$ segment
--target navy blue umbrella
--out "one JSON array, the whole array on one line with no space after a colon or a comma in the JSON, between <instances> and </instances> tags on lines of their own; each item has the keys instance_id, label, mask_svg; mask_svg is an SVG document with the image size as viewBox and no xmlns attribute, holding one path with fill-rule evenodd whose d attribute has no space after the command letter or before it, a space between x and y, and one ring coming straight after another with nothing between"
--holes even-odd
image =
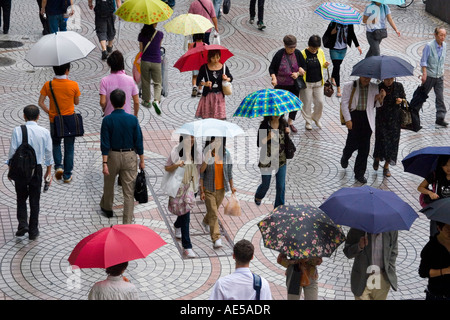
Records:
<instances>
[{"instance_id":1,"label":"navy blue umbrella","mask_svg":"<svg viewBox=\"0 0 450 320\"><path fill-rule=\"evenodd\" d=\"M450 155L450 146L442 146L438 147L426 147L412 152L405 157L402 161L404 167L404 171L426 178L433 172L436 170L438 159L440 155Z\"/></svg>"},{"instance_id":2,"label":"navy blue umbrella","mask_svg":"<svg viewBox=\"0 0 450 320\"><path fill-rule=\"evenodd\" d=\"M353 66L353 69L351 75L354 76L359 76L373 78L381 80L390 78L394 78L404 76L413 76L414 66L405 60L401 58L393 56L372 56L362 60Z\"/></svg>"},{"instance_id":3,"label":"navy blue umbrella","mask_svg":"<svg viewBox=\"0 0 450 320\"><path fill-rule=\"evenodd\" d=\"M434 201L424 208L419 211L422 212L431 220L441 222L448 224L450 224L450 198L445 198L441 199L435 200Z\"/></svg>"},{"instance_id":4,"label":"navy blue umbrella","mask_svg":"<svg viewBox=\"0 0 450 320\"><path fill-rule=\"evenodd\" d=\"M369 186L361 186L363 187L342 188L331 195L319 208L323 210L337 225L344 225L370 233L379 233L388 231L405 230L409 230L412 224L418 216L414 209L408 204L397 196L394 192L373 188Z\"/></svg>"}]
</instances>

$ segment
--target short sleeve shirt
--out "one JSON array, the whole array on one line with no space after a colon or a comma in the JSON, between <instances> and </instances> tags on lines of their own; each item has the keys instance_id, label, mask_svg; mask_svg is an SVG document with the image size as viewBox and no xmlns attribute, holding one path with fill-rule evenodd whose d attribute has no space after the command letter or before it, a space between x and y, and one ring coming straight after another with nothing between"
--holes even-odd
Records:
<instances>
[{"instance_id":1,"label":"short sleeve shirt","mask_svg":"<svg viewBox=\"0 0 450 320\"><path fill-rule=\"evenodd\" d=\"M52 79L52 87L62 116L63 115L72 115L75 111L74 98L81 95L78 84L77 82L67 79ZM49 97L50 101L49 116L50 122L53 123L54 121L54 117L58 114L51 91L49 85L50 81L47 81L42 88L40 92L41 95Z\"/></svg>"},{"instance_id":2,"label":"short sleeve shirt","mask_svg":"<svg viewBox=\"0 0 450 320\"><path fill-rule=\"evenodd\" d=\"M164 35L162 31L156 31L157 33L154 37L152 41L145 51L143 53L140 60L155 63L161 63L162 59L161 58L160 46ZM140 34L138 37L138 41L142 43L143 47L143 51L144 50L147 44L150 40L151 39L147 37Z\"/></svg>"},{"instance_id":3,"label":"short sleeve shirt","mask_svg":"<svg viewBox=\"0 0 450 320\"><path fill-rule=\"evenodd\" d=\"M373 2L365 8L364 16L368 16L368 19L366 25L366 31L368 32L372 32L377 29L382 29L386 28L386 19L387 15L391 14L390 8L386 5L382 3L379 7L374 3Z\"/></svg>"},{"instance_id":4,"label":"short sleeve shirt","mask_svg":"<svg viewBox=\"0 0 450 320\"><path fill-rule=\"evenodd\" d=\"M111 103L110 99L110 95L112 91L118 88L122 89L126 95L126 99L124 107L125 112L133 115L131 105L132 97L139 94L138 88L132 77L127 75L123 70L121 71L115 72L101 79L100 88L100 95L105 95L107 104L104 113L105 116L110 114L113 112L114 108Z\"/></svg>"}]
</instances>

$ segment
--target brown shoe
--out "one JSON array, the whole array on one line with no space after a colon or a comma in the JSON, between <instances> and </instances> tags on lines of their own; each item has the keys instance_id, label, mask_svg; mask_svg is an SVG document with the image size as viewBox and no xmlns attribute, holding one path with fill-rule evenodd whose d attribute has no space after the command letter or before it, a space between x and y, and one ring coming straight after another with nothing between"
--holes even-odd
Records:
<instances>
[{"instance_id":1,"label":"brown shoe","mask_svg":"<svg viewBox=\"0 0 450 320\"><path fill-rule=\"evenodd\" d=\"M373 164L373 168L376 172L378 170L379 166L379 160L374 160Z\"/></svg>"},{"instance_id":2,"label":"brown shoe","mask_svg":"<svg viewBox=\"0 0 450 320\"><path fill-rule=\"evenodd\" d=\"M290 128L293 133L297 133L298 132L297 128L293 125L292 124L288 126L290 127Z\"/></svg>"},{"instance_id":3,"label":"brown shoe","mask_svg":"<svg viewBox=\"0 0 450 320\"><path fill-rule=\"evenodd\" d=\"M386 177L390 177L391 175L389 168L384 168L383 171L383 175Z\"/></svg>"}]
</instances>

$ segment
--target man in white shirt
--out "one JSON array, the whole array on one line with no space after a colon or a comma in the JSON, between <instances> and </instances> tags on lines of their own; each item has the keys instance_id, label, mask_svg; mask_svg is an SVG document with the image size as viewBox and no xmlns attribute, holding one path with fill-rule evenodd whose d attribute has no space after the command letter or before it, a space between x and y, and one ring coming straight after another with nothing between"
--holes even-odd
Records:
<instances>
[{"instance_id":1,"label":"man in white shirt","mask_svg":"<svg viewBox=\"0 0 450 320\"><path fill-rule=\"evenodd\" d=\"M43 174L43 165L47 166L44 176L44 180L49 176L51 181L51 167L54 162L52 154L52 142L49 130L36 124L39 118L39 108L34 105L29 105L24 108L24 118L26 122L27 134L27 138L28 142L34 150L36 155L36 161L37 165L33 176L29 182L18 179L15 182L15 188L17 196L17 216L19 224L16 236L24 236L28 231L30 240L35 240L39 233L38 226L38 218L40 207L40 198ZM9 161L13 156L18 148L22 143L22 128L19 126L13 130L10 146L7 164L10 165ZM27 204L27 198L30 204L30 217L28 223Z\"/></svg>"},{"instance_id":2,"label":"man in white shirt","mask_svg":"<svg viewBox=\"0 0 450 320\"><path fill-rule=\"evenodd\" d=\"M254 254L254 246L247 240L241 240L235 244L233 250L233 257L236 261L235 268L236 268L235 272L219 279L214 286L210 296L210 300L257 300L257 292L254 287L254 275L250 270L249 266ZM259 300L270 300L272 299L270 287L268 283L264 278L260 277L261 281L261 286L259 296Z\"/></svg>"}]
</instances>

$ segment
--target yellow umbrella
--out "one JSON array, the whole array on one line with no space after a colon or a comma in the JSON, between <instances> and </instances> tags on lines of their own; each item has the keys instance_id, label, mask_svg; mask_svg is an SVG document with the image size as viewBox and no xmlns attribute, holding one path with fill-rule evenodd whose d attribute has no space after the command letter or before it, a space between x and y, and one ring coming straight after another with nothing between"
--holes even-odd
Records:
<instances>
[{"instance_id":1,"label":"yellow umbrella","mask_svg":"<svg viewBox=\"0 0 450 320\"><path fill-rule=\"evenodd\" d=\"M160 0L127 0L116 10L115 14L124 20L130 22L148 24L152 24L163 21L167 20L173 13L173 11L167 4Z\"/></svg>"},{"instance_id":2,"label":"yellow umbrella","mask_svg":"<svg viewBox=\"0 0 450 320\"><path fill-rule=\"evenodd\" d=\"M210 20L198 14L192 14L188 13L184 14L178 16L169 22L164 25L164 27L168 32L185 35L183 36L194 34L204 33L213 27L213 25Z\"/></svg>"}]
</instances>

